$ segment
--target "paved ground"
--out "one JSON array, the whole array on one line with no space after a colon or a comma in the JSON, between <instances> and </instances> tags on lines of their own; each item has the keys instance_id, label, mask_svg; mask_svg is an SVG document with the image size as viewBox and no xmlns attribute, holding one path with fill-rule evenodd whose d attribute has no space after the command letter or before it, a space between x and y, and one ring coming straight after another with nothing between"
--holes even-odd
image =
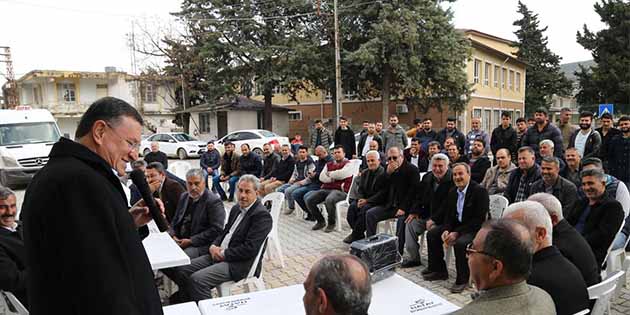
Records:
<instances>
[{"instance_id":1,"label":"paved ground","mask_svg":"<svg viewBox=\"0 0 630 315\"><path fill-rule=\"evenodd\" d=\"M299 218L295 214L287 216L281 213L279 231L285 262L285 268L281 267L279 260L275 257L269 260L265 260L263 266L263 278L268 288L273 288L303 283L310 268L317 259L327 254L340 253L349 253L349 246L341 241L347 234L347 225L344 232L325 233L321 231L311 231L312 222L308 222ZM455 279L454 258L449 266L451 278L446 281L427 282L422 279L420 272L424 267L405 269L400 269L396 272L421 286L429 289L453 303L461 306L469 302L472 289L467 290L461 294L451 294L449 289ZM612 314L630 314L630 289L624 287L619 298L612 303ZM18 206L21 206L24 190L18 190ZM426 266L426 245L423 254L423 265ZM198 160L187 160L194 166L198 166ZM226 203L226 207L232 207L232 203ZM234 293L243 292L238 290Z\"/></svg>"}]
</instances>

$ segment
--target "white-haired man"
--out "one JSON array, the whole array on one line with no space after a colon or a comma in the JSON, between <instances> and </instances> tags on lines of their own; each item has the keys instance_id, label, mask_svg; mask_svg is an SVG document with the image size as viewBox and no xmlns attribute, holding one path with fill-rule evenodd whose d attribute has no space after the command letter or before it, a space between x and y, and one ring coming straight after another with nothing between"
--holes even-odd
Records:
<instances>
[{"instance_id":1,"label":"white-haired man","mask_svg":"<svg viewBox=\"0 0 630 315\"><path fill-rule=\"evenodd\" d=\"M528 198L528 200L538 202L543 205L549 214L553 225L552 242L554 246L558 248L562 255L575 265L581 273L587 285L591 286L601 281L600 269L593 252L584 238L564 219L562 206L559 200L551 194L545 193L536 193Z\"/></svg>"},{"instance_id":2,"label":"white-haired man","mask_svg":"<svg viewBox=\"0 0 630 315\"><path fill-rule=\"evenodd\" d=\"M574 314L589 307L589 298L586 284L579 271L573 264L564 257L556 247L552 245L552 221L547 211L540 203L532 201L524 201L512 204L504 211L503 218L519 221L529 229L534 245L534 253L531 273L527 281L528 284L539 287L549 293L555 304L557 314Z\"/></svg>"}]
</instances>

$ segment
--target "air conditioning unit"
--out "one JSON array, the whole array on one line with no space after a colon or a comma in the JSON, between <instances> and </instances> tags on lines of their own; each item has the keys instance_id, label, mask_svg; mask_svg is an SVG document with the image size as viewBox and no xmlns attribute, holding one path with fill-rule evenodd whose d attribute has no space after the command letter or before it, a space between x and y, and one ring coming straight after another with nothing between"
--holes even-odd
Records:
<instances>
[{"instance_id":1,"label":"air conditioning unit","mask_svg":"<svg viewBox=\"0 0 630 315\"><path fill-rule=\"evenodd\" d=\"M399 115L400 114L408 113L408 108L407 104L397 104L396 107L396 111Z\"/></svg>"}]
</instances>

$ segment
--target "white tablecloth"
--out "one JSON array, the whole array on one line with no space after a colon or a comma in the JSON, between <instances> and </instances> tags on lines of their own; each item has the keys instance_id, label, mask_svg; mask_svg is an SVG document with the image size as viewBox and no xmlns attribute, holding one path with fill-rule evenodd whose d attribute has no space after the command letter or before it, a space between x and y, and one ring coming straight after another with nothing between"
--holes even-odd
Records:
<instances>
[{"instance_id":1,"label":"white tablecloth","mask_svg":"<svg viewBox=\"0 0 630 315\"><path fill-rule=\"evenodd\" d=\"M162 233L152 233L143 240L143 244L153 270L157 270L161 269L190 264L190 259L178 245L174 241L166 231Z\"/></svg>"},{"instance_id":2,"label":"white tablecloth","mask_svg":"<svg viewBox=\"0 0 630 315\"><path fill-rule=\"evenodd\" d=\"M177 304L164 307L163 309L164 315L200 315L200 312L198 308L196 303L192 302L188 302L188 303Z\"/></svg>"},{"instance_id":3,"label":"white tablecloth","mask_svg":"<svg viewBox=\"0 0 630 315\"><path fill-rule=\"evenodd\" d=\"M460 308L428 290L396 274L373 285L372 299L369 311L369 315L412 314L416 315L431 314L447 314ZM303 285L295 285L285 287L214 299L205 300L198 303L202 315L241 314L255 315L274 314L304 314L304 309L302 299L304 292Z\"/></svg>"}]
</instances>

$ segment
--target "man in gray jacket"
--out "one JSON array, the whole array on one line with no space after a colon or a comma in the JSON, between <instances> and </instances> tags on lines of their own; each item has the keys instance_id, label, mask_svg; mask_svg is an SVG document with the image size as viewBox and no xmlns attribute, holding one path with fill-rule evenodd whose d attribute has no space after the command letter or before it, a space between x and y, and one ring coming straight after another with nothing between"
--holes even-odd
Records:
<instances>
[{"instance_id":1,"label":"man in gray jacket","mask_svg":"<svg viewBox=\"0 0 630 315\"><path fill-rule=\"evenodd\" d=\"M308 154L308 148L304 146L300 146L298 150L297 158L292 175L288 182L280 187L275 191L284 193L287 201L288 208L285 212L285 214L291 214L295 209L295 201L293 198L293 192L302 187L307 187L312 181L309 175L310 174L315 171L315 165L313 160Z\"/></svg>"},{"instance_id":2,"label":"man in gray jacket","mask_svg":"<svg viewBox=\"0 0 630 315\"><path fill-rule=\"evenodd\" d=\"M550 295L540 288L526 284L526 280L530 272L534 247L528 229L513 220L502 219L486 221L467 250L468 261L472 280L479 291L473 295L473 301L451 314L460 315L506 314L516 315L547 314L556 315L555 305Z\"/></svg>"},{"instance_id":3,"label":"man in gray jacket","mask_svg":"<svg viewBox=\"0 0 630 315\"><path fill-rule=\"evenodd\" d=\"M405 130L398 124L398 117L395 115L391 115L389 119L390 127L383 131L383 151L386 152L393 147L399 147L402 151L408 146L408 142Z\"/></svg>"}]
</instances>

